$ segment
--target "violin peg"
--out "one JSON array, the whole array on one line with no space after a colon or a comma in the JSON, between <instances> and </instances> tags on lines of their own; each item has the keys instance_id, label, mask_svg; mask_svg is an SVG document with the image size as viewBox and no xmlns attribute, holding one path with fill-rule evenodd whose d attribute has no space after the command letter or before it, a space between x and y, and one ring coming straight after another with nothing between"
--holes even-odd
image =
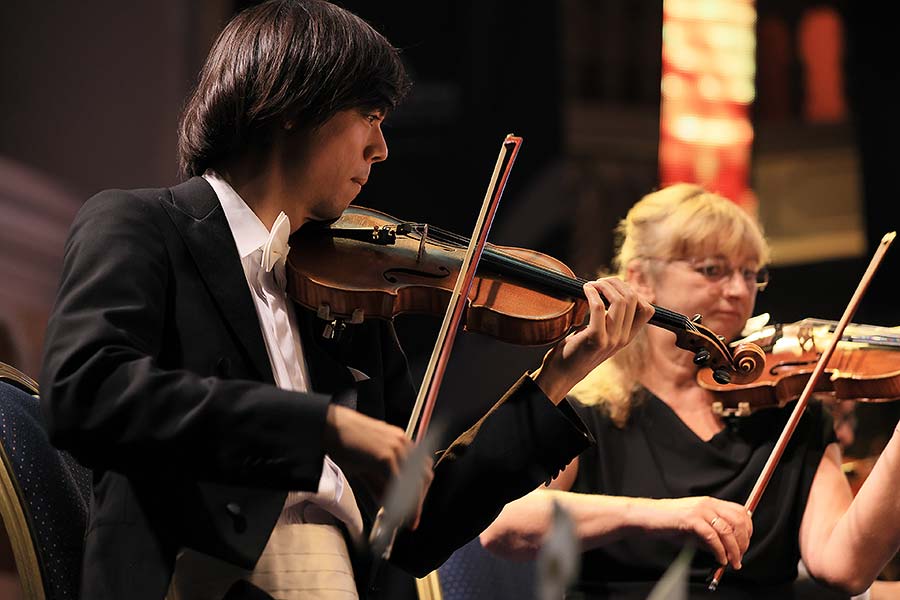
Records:
<instances>
[{"instance_id":1,"label":"violin peg","mask_svg":"<svg viewBox=\"0 0 900 600\"><path fill-rule=\"evenodd\" d=\"M728 385L731 381L731 374L727 371L723 369L717 369L713 371L713 379L718 383L722 385Z\"/></svg>"},{"instance_id":2,"label":"violin peg","mask_svg":"<svg viewBox=\"0 0 900 600\"><path fill-rule=\"evenodd\" d=\"M694 364L698 366L702 366L709 360L710 356L709 350L704 349L700 349L695 355L693 359Z\"/></svg>"}]
</instances>

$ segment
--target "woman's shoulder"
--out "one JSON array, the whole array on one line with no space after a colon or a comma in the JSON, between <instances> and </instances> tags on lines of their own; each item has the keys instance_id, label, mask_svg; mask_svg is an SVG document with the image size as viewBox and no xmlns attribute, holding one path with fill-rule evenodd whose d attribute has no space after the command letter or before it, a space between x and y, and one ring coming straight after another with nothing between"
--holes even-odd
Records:
<instances>
[{"instance_id":1,"label":"woman's shoulder","mask_svg":"<svg viewBox=\"0 0 900 600\"><path fill-rule=\"evenodd\" d=\"M633 424L640 419L646 403L646 392L638 388L626 397L620 399L601 397L595 397L588 400L571 394L568 399L573 409L591 429L595 434L605 430L626 431L632 428Z\"/></svg>"}]
</instances>

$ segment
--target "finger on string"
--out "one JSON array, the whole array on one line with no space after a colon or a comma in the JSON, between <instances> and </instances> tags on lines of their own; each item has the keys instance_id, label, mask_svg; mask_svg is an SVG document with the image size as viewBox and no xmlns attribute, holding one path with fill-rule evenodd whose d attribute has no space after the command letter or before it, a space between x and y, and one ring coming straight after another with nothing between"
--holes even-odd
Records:
<instances>
[{"instance_id":1,"label":"finger on string","mask_svg":"<svg viewBox=\"0 0 900 600\"><path fill-rule=\"evenodd\" d=\"M606 333L606 308L600 296L600 292L590 283L586 283L583 287L588 303L590 316L585 330L592 334L597 333L604 336Z\"/></svg>"},{"instance_id":2,"label":"finger on string","mask_svg":"<svg viewBox=\"0 0 900 600\"><path fill-rule=\"evenodd\" d=\"M607 319L609 320L608 333L615 335L615 341L621 340L626 314L625 308L627 304L623 292L613 282L618 281L616 278L598 280L597 283L603 294L610 303L607 313Z\"/></svg>"},{"instance_id":3,"label":"finger on string","mask_svg":"<svg viewBox=\"0 0 900 600\"><path fill-rule=\"evenodd\" d=\"M638 307L638 301L637 294L623 281L617 278L608 281L616 287L624 300L623 306L622 327L622 340L626 342L631 340L635 317Z\"/></svg>"}]
</instances>

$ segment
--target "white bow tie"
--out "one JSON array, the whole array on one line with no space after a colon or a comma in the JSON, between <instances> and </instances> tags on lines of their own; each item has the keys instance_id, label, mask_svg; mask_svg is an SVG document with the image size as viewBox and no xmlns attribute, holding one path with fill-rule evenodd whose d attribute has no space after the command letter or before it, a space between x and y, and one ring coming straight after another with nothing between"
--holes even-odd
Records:
<instances>
[{"instance_id":1,"label":"white bow tie","mask_svg":"<svg viewBox=\"0 0 900 600\"><path fill-rule=\"evenodd\" d=\"M262 249L261 268L266 272L271 272L278 263L285 263L290 249L288 242L290 233L290 223L289 219L285 213L281 212L276 219L273 225L266 242Z\"/></svg>"}]
</instances>

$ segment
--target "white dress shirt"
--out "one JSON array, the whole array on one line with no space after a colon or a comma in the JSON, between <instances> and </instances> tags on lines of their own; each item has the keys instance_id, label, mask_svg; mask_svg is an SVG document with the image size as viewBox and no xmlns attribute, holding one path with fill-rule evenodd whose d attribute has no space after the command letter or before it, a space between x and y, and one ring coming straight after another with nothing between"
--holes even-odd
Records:
<instances>
[{"instance_id":1,"label":"white dress shirt","mask_svg":"<svg viewBox=\"0 0 900 600\"><path fill-rule=\"evenodd\" d=\"M276 383L280 388L301 392L309 390L309 376L294 312L283 288L284 261L278 262L270 273L261 267L263 250L271 234L257 216L230 185L213 171L208 171L202 176L212 186L222 206L234 239L258 317ZM340 468L326 454L317 492L290 492L278 523L333 523L333 517L344 521L351 535L358 536L362 531L362 520L353 492ZM283 212L278 219L287 219ZM354 373L355 380L361 378Z\"/></svg>"}]
</instances>

